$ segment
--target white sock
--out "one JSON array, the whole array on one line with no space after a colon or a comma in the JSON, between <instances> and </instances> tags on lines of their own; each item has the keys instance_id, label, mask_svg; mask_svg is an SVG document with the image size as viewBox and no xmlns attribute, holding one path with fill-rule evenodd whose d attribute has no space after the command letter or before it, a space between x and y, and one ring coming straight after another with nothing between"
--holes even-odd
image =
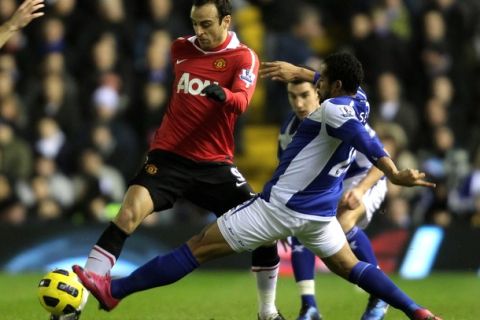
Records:
<instances>
[{"instance_id":1,"label":"white sock","mask_svg":"<svg viewBox=\"0 0 480 320\"><path fill-rule=\"evenodd\" d=\"M277 277L278 279L279 263L275 267L256 267L252 266L252 270L256 276L257 282L258 311L261 319L264 319L271 315L277 314L278 311L275 305L276 291Z\"/></svg>"},{"instance_id":2,"label":"white sock","mask_svg":"<svg viewBox=\"0 0 480 320\"><path fill-rule=\"evenodd\" d=\"M303 280L296 283L299 290L300 295L315 295L315 281L313 280Z\"/></svg>"},{"instance_id":3,"label":"white sock","mask_svg":"<svg viewBox=\"0 0 480 320\"><path fill-rule=\"evenodd\" d=\"M90 252L84 269L94 272L98 274L103 275L107 274L113 267L116 261L116 257L104 249L96 245L95 245Z\"/></svg>"},{"instance_id":4,"label":"white sock","mask_svg":"<svg viewBox=\"0 0 480 320\"><path fill-rule=\"evenodd\" d=\"M99 246L95 245L90 252L87 261L85 265L85 269L96 273L102 275L108 274L113 267L116 261L115 256ZM80 312L84 308L88 300L89 294L88 290L84 290L83 293L82 302L79 308Z\"/></svg>"}]
</instances>

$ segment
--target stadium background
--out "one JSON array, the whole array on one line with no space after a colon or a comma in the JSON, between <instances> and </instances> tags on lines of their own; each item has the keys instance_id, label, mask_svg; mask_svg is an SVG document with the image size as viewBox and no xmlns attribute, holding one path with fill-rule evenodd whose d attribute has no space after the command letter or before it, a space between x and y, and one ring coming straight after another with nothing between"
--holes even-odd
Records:
<instances>
[{"instance_id":1,"label":"stadium background","mask_svg":"<svg viewBox=\"0 0 480 320\"><path fill-rule=\"evenodd\" d=\"M189 20L190 1L157 0L147 1L47 0L46 15L15 35L0 51L0 240L3 244L0 249L0 269L8 272L41 271L82 258L96 239L100 231L117 210L127 182L141 163L150 135L159 122L168 99L171 80L169 45L175 37L192 33ZM365 85L372 107L370 120L385 143L391 144L398 151L393 155L399 167L419 167L437 183L437 189L402 189L391 186L384 206L368 230L383 268L390 272L399 271L407 277L424 277L431 269L479 272L480 214L480 25L480 3L474 0L296 1L235 1L234 28L242 41L254 49L263 61L280 60L318 67L322 57L337 50L350 50L363 62L366 74ZM276 140L279 125L289 111L284 85L259 79L253 101L237 127L237 164L257 192L276 166ZM213 217L186 202L179 202L172 210L149 217L127 246L118 272L125 272L146 259L179 244ZM248 254L211 264L215 268L248 268ZM17 6L16 0L1 0L0 21L5 21ZM419 255L425 263L411 265ZM288 263L282 271L288 274Z\"/></svg>"}]
</instances>

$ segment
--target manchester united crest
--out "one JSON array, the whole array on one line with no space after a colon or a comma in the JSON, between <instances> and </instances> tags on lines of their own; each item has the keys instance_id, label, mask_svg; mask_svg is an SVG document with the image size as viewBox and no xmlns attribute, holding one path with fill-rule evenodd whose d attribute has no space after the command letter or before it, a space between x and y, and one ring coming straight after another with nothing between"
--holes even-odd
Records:
<instances>
[{"instance_id":1,"label":"manchester united crest","mask_svg":"<svg viewBox=\"0 0 480 320\"><path fill-rule=\"evenodd\" d=\"M153 175L157 173L158 169L155 165L151 164L147 164L145 167L145 170L148 174Z\"/></svg>"},{"instance_id":2,"label":"manchester united crest","mask_svg":"<svg viewBox=\"0 0 480 320\"><path fill-rule=\"evenodd\" d=\"M213 63L214 68L218 70L221 70L226 68L227 64L226 60L223 58L217 58Z\"/></svg>"}]
</instances>

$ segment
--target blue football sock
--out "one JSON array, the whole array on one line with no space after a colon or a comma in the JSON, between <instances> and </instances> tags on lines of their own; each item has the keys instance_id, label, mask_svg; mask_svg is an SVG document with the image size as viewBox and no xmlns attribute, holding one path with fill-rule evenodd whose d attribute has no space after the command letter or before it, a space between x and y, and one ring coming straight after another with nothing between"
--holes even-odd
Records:
<instances>
[{"instance_id":1,"label":"blue football sock","mask_svg":"<svg viewBox=\"0 0 480 320\"><path fill-rule=\"evenodd\" d=\"M358 259L362 261L367 262L375 266L379 265L378 264L377 260L373 251L370 240L366 235L362 229L355 226L350 231L346 233L347 240L353 252Z\"/></svg>"},{"instance_id":2,"label":"blue football sock","mask_svg":"<svg viewBox=\"0 0 480 320\"><path fill-rule=\"evenodd\" d=\"M180 247L163 256L158 256L137 269L128 276L120 279L112 280L111 287L111 293L114 298L121 299L135 292L141 291L160 286L163 286L177 281L197 268L199 264L188 246L185 244Z\"/></svg>"},{"instance_id":3,"label":"blue football sock","mask_svg":"<svg viewBox=\"0 0 480 320\"><path fill-rule=\"evenodd\" d=\"M301 297L302 305L306 305L314 307L317 307L315 297L314 295L301 295Z\"/></svg>"},{"instance_id":4,"label":"blue football sock","mask_svg":"<svg viewBox=\"0 0 480 320\"><path fill-rule=\"evenodd\" d=\"M299 242L297 238L292 237L292 253L291 255L292 265L296 282L307 280L314 280L315 264L315 256L310 250L305 247Z\"/></svg>"},{"instance_id":5,"label":"blue football sock","mask_svg":"<svg viewBox=\"0 0 480 320\"><path fill-rule=\"evenodd\" d=\"M349 276L349 281L356 284L372 295L381 299L388 303L390 305L403 311L407 316L411 316L414 311L420 308L417 304L396 286L381 270L370 264L360 261L352 270Z\"/></svg>"},{"instance_id":6,"label":"blue football sock","mask_svg":"<svg viewBox=\"0 0 480 320\"><path fill-rule=\"evenodd\" d=\"M308 249L301 244L296 237L292 237L292 253L291 257L293 270L296 282L307 280L314 280L315 266L315 255ZM312 306L316 307L315 295L311 294L301 294L302 305Z\"/></svg>"}]
</instances>

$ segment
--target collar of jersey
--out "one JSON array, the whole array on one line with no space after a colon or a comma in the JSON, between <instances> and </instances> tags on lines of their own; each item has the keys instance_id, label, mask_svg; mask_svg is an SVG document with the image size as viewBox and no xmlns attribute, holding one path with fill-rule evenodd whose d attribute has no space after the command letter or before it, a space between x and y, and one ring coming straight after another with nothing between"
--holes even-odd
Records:
<instances>
[{"instance_id":1,"label":"collar of jersey","mask_svg":"<svg viewBox=\"0 0 480 320\"><path fill-rule=\"evenodd\" d=\"M200 48L196 43L197 36L193 36L188 38L187 40L190 41L195 48L205 54L212 54L225 51L231 49L237 48L240 44L239 40L235 32L229 30L229 34L226 41L229 41L227 45L225 47L224 45L225 43L219 46L221 49L216 50L212 51L206 51Z\"/></svg>"}]
</instances>

